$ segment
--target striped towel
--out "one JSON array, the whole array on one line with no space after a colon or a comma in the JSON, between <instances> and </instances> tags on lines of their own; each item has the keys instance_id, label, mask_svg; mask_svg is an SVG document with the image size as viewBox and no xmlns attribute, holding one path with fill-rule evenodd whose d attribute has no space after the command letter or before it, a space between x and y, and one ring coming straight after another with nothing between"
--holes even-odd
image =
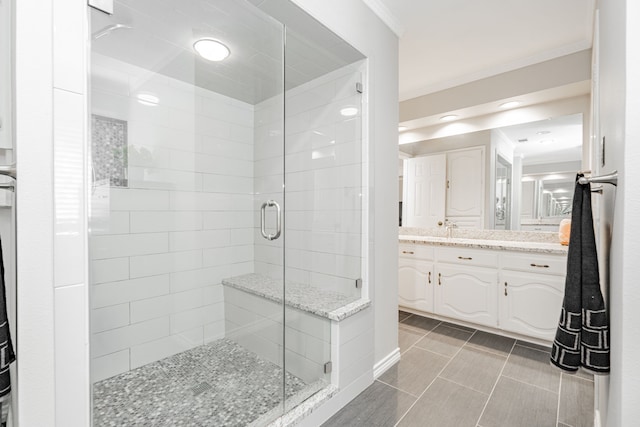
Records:
<instances>
[{"instance_id":1,"label":"striped towel","mask_svg":"<svg viewBox=\"0 0 640 427\"><path fill-rule=\"evenodd\" d=\"M0 240L0 397L7 395L11 390L11 384L9 370L10 364L15 361L15 354L13 349L8 321L6 302L5 280L4 279L5 275L2 251L2 243Z\"/></svg>"},{"instance_id":2,"label":"striped towel","mask_svg":"<svg viewBox=\"0 0 640 427\"><path fill-rule=\"evenodd\" d=\"M594 372L605 373L610 370L609 326L604 302L599 283L599 274L592 214L590 184L579 184L577 179L584 175L577 174L573 203L571 227L567 261L567 272L564 298L559 323L551 353L551 362L563 370L576 371L581 366Z\"/></svg>"}]
</instances>

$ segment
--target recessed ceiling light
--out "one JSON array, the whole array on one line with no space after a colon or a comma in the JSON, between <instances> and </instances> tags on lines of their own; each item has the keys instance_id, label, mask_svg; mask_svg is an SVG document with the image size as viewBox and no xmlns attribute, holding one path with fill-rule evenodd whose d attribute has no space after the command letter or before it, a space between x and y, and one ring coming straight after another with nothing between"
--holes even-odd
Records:
<instances>
[{"instance_id":1,"label":"recessed ceiling light","mask_svg":"<svg viewBox=\"0 0 640 427\"><path fill-rule=\"evenodd\" d=\"M509 101L499 105L500 108L507 109L516 107L520 105L522 103L519 101Z\"/></svg>"},{"instance_id":2,"label":"recessed ceiling light","mask_svg":"<svg viewBox=\"0 0 640 427\"><path fill-rule=\"evenodd\" d=\"M358 114L358 109L355 107L345 107L340 110L340 114L343 116L348 117L354 116Z\"/></svg>"},{"instance_id":3,"label":"recessed ceiling light","mask_svg":"<svg viewBox=\"0 0 640 427\"><path fill-rule=\"evenodd\" d=\"M214 39L208 38L203 38L196 41L193 45L194 50L202 57L210 61L221 61L225 59L230 55L230 51L228 47L219 41Z\"/></svg>"},{"instance_id":4,"label":"recessed ceiling light","mask_svg":"<svg viewBox=\"0 0 640 427\"><path fill-rule=\"evenodd\" d=\"M402 132L408 129L406 126L399 126L398 129L399 132Z\"/></svg>"},{"instance_id":5,"label":"recessed ceiling light","mask_svg":"<svg viewBox=\"0 0 640 427\"><path fill-rule=\"evenodd\" d=\"M159 98L153 94L144 92L139 92L136 96L137 101L141 104L143 105L150 106L157 106L159 103Z\"/></svg>"},{"instance_id":6,"label":"recessed ceiling light","mask_svg":"<svg viewBox=\"0 0 640 427\"><path fill-rule=\"evenodd\" d=\"M440 118L441 121L451 121L456 119L459 117L456 115L445 115Z\"/></svg>"}]
</instances>

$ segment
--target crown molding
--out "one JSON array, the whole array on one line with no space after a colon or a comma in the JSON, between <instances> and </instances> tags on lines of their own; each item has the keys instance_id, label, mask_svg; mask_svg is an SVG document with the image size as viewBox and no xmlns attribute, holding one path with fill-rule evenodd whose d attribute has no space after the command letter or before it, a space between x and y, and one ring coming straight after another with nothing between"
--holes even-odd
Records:
<instances>
[{"instance_id":1,"label":"crown molding","mask_svg":"<svg viewBox=\"0 0 640 427\"><path fill-rule=\"evenodd\" d=\"M362 0L364 4L370 8L400 39L406 30L400 21L385 5L381 0Z\"/></svg>"}]
</instances>

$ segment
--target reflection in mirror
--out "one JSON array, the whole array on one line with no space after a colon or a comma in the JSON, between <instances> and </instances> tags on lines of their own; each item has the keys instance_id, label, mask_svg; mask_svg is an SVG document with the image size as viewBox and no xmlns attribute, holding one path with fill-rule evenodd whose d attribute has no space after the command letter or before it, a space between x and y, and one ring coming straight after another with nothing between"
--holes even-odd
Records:
<instances>
[{"instance_id":1,"label":"reflection in mirror","mask_svg":"<svg viewBox=\"0 0 640 427\"><path fill-rule=\"evenodd\" d=\"M570 215L575 175L582 167L583 116L579 113L522 124L432 139L401 145L401 156L405 164L424 163L419 158L426 160L442 154L445 158L443 165L446 189L440 197L434 198L433 182L408 182L416 178L406 176L408 168L399 167L400 189L402 208L402 226L427 226L413 224L410 217L404 217L410 212L422 212L423 217L436 218L440 223L453 222L460 228L490 228L502 230L557 231L560 221ZM465 153L470 153L481 148L487 155L477 156L476 167L467 166L456 171L451 170L452 160ZM457 200L473 201L473 194L483 194L485 202L473 206L465 212L451 204ZM453 188L452 176L454 172L459 175L459 182L466 183L460 188ZM435 172L423 165L421 172L422 176L432 178ZM484 186L480 190L471 184Z\"/></svg>"},{"instance_id":2,"label":"reflection in mirror","mask_svg":"<svg viewBox=\"0 0 640 427\"><path fill-rule=\"evenodd\" d=\"M507 230L511 229L511 195L512 165L502 156L498 154L496 160L495 183L495 210L494 229Z\"/></svg>"},{"instance_id":3,"label":"reflection in mirror","mask_svg":"<svg viewBox=\"0 0 640 427\"><path fill-rule=\"evenodd\" d=\"M570 218L574 184L576 174L581 168L583 133L582 114L575 114L501 129L515 144L514 156L522 157L522 181L520 186L520 229L532 231L557 231L561 219Z\"/></svg>"}]
</instances>

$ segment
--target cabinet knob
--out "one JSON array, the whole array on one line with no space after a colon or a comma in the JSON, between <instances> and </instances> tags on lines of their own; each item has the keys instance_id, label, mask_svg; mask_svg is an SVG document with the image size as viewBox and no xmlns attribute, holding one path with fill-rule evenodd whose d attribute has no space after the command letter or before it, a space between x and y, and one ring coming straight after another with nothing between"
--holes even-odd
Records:
<instances>
[{"instance_id":1,"label":"cabinet knob","mask_svg":"<svg viewBox=\"0 0 640 427\"><path fill-rule=\"evenodd\" d=\"M443 224L443 222L442 221L438 221L437 225L440 226L444 225Z\"/></svg>"},{"instance_id":2,"label":"cabinet knob","mask_svg":"<svg viewBox=\"0 0 640 427\"><path fill-rule=\"evenodd\" d=\"M549 265L539 264L531 263L530 265L531 267L544 268L549 268Z\"/></svg>"}]
</instances>

